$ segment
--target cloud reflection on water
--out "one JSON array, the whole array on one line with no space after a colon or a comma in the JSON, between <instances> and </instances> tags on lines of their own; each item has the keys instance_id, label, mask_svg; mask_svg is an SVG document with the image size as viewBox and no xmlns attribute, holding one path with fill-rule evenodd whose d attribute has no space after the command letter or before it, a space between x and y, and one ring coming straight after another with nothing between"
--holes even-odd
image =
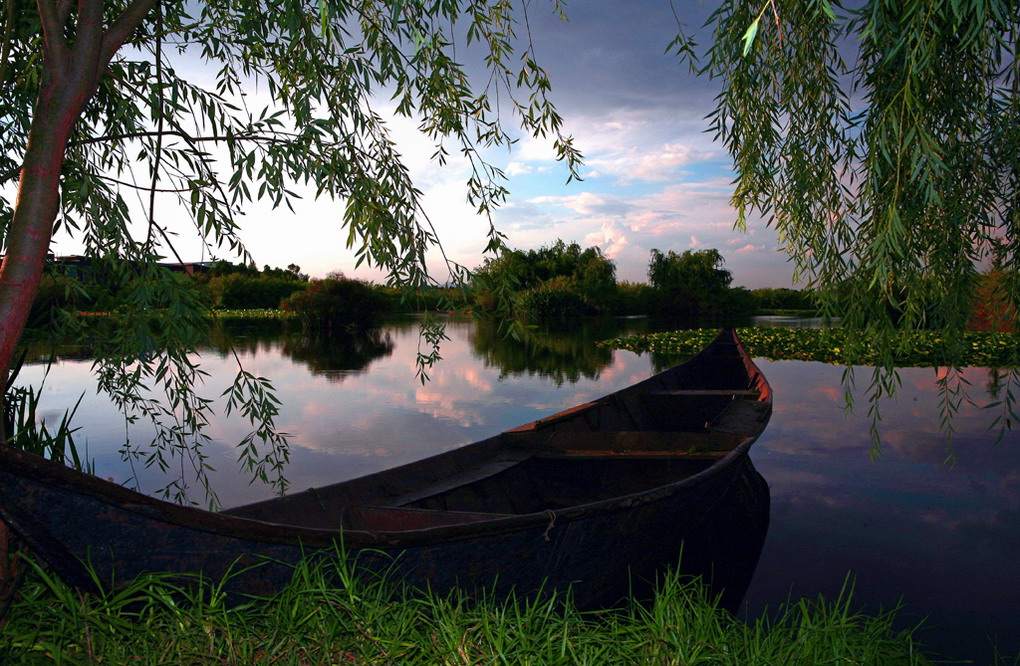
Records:
<instances>
[{"instance_id":1,"label":"cloud reflection on water","mask_svg":"<svg viewBox=\"0 0 1020 666\"><path fill-rule=\"evenodd\" d=\"M990 661L992 650L983 647L985 634L998 633L1000 645L1008 655L1020 651L1013 629L1020 613L1015 601L1020 591L1020 437L1011 431L998 445L988 428L995 416L975 404L964 403L952 421L956 434L948 441L940 425L939 397L932 369L900 369L903 384L895 399L882 406L880 458L872 462L868 456L870 437L864 381L856 392L856 410L845 415L841 388L834 398L834 387L839 387L841 368L814 363L760 361L776 393L776 407L770 426L751 452L756 465L771 485L773 521L757 575L745 603L753 616L767 603L793 595L836 594L844 574L855 575L857 600L873 609L894 604L902 596L908 606L908 617L930 615L933 630L921 633L936 648L957 657L973 657L980 663ZM970 394L978 404L988 404L986 369L968 368L963 375L971 383Z\"/></svg>"}]
</instances>

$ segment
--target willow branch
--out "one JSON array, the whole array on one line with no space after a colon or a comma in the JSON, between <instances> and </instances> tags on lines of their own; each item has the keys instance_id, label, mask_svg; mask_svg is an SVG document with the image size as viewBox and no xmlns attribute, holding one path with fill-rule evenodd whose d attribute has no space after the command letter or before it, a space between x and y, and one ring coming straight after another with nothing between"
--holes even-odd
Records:
<instances>
[{"instance_id":1,"label":"willow branch","mask_svg":"<svg viewBox=\"0 0 1020 666\"><path fill-rule=\"evenodd\" d=\"M158 35L156 39L155 57L157 98L155 105L155 113L157 117L157 135L149 198L149 228L147 233L146 246L152 242L152 228L156 226L155 217L155 203L160 165L163 149L163 139L162 132L164 125L163 105L164 101L163 85L162 36ZM157 5L156 11L157 33L162 33L162 14L161 7Z\"/></svg>"},{"instance_id":2,"label":"willow branch","mask_svg":"<svg viewBox=\"0 0 1020 666\"><path fill-rule=\"evenodd\" d=\"M52 0L37 0L37 9L40 19L42 31L44 53L54 69L57 76L62 78L66 69L67 44L63 34L63 24L60 20L57 8Z\"/></svg>"},{"instance_id":3,"label":"willow branch","mask_svg":"<svg viewBox=\"0 0 1020 666\"><path fill-rule=\"evenodd\" d=\"M13 27L14 9L14 0L6 0L2 52L0 52L0 87L6 82L11 46L11 35Z\"/></svg>"},{"instance_id":4,"label":"willow branch","mask_svg":"<svg viewBox=\"0 0 1020 666\"><path fill-rule=\"evenodd\" d=\"M153 191L160 193L180 194L190 192L194 189L193 187L171 188L163 188L153 189L152 187L139 185L100 174L95 174L92 176L100 180L132 189L147 192Z\"/></svg>"},{"instance_id":5,"label":"willow branch","mask_svg":"<svg viewBox=\"0 0 1020 666\"><path fill-rule=\"evenodd\" d=\"M184 139L188 143L244 141L267 143L285 143L290 139L299 135L295 133L275 132L271 135L267 135L251 133L239 133L228 135L195 136L183 130L169 129L132 132L106 135L75 140L69 142L69 146L77 146L112 141L140 138L175 136Z\"/></svg>"},{"instance_id":6,"label":"willow branch","mask_svg":"<svg viewBox=\"0 0 1020 666\"><path fill-rule=\"evenodd\" d=\"M74 0L57 0L56 4L57 18L60 25L65 25L70 14L70 12L74 4Z\"/></svg>"},{"instance_id":7,"label":"willow branch","mask_svg":"<svg viewBox=\"0 0 1020 666\"><path fill-rule=\"evenodd\" d=\"M259 143L285 143L296 134L276 132L274 136L245 133L229 135L194 136L182 130L163 130L161 131L146 131L107 135L69 141L68 146L79 146L104 142L138 138L175 136L184 139L188 144L193 146L205 142L245 141ZM0 173L0 185L17 179L21 170L20 166Z\"/></svg>"},{"instance_id":8,"label":"willow branch","mask_svg":"<svg viewBox=\"0 0 1020 666\"><path fill-rule=\"evenodd\" d=\"M108 29L103 39L101 55L103 67L107 66L115 54L137 28L159 0L134 0Z\"/></svg>"},{"instance_id":9,"label":"willow branch","mask_svg":"<svg viewBox=\"0 0 1020 666\"><path fill-rule=\"evenodd\" d=\"M73 70L78 70L83 64L95 62L95 57L104 40L103 19L103 0L78 0L77 23L75 27L75 37L72 49L72 56L77 65ZM75 72L94 80L98 80L99 74L105 67L105 63L98 63L94 72Z\"/></svg>"}]
</instances>

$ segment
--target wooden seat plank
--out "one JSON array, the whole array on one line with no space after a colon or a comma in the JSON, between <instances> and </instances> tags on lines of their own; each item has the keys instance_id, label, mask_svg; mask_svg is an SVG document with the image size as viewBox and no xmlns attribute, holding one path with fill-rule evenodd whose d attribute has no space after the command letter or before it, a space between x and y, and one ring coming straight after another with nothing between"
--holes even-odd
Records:
<instances>
[{"instance_id":1,"label":"wooden seat plank","mask_svg":"<svg viewBox=\"0 0 1020 666\"><path fill-rule=\"evenodd\" d=\"M603 431L573 431L557 433L544 442L531 448L539 458L662 458L715 459L726 455L743 440L742 436L724 432Z\"/></svg>"},{"instance_id":2,"label":"wooden seat plank","mask_svg":"<svg viewBox=\"0 0 1020 666\"><path fill-rule=\"evenodd\" d=\"M757 389L695 389L693 390L669 390L649 391L646 395L663 396L724 396L757 397L761 394Z\"/></svg>"}]
</instances>

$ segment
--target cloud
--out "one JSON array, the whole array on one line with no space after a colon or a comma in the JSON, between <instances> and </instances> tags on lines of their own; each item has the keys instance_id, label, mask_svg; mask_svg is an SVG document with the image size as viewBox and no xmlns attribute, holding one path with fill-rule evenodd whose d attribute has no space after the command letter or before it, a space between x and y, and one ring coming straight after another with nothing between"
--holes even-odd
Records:
<instances>
[{"instance_id":1,"label":"cloud","mask_svg":"<svg viewBox=\"0 0 1020 666\"><path fill-rule=\"evenodd\" d=\"M547 137L542 137L536 138L529 135L521 138L515 146L513 153L518 160L524 162L545 162L550 163L556 161L557 155L551 138Z\"/></svg>"},{"instance_id":2,"label":"cloud","mask_svg":"<svg viewBox=\"0 0 1020 666\"><path fill-rule=\"evenodd\" d=\"M560 239L598 246L616 262L618 280L644 280L650 250L728 248L724 253L728 269L733 272L735 284L751 286L788 286L790 282L786 272L775 269L773 253L768 252L771 232L755 219L749 220L749 234L733 230L734 212L730 204L731 185L727 179L713 178L699 182L672 184L660 189L628 196L620 190L605 192L593 191L595 184L580 184L590 189L565 196L544 195L517 202L498 213L497 224L511 231L510 246L532 249ZM753 235L756 242L748 242Z\"/></svg>"},{"instance_id":3,"label":"cloud","mask_svg":"<svg viewBox=\"0 0 1020 666\"><path fill-rule=\"evenodd\" d=\"M598 232L589 233L584 239L585 244L598 246L609 259L615 259L620 256L629 243L625 231L619 224L612 222L603 222Z\"/></svg>"},{"instance_id":4,"label":"cloud","mask_svg":"<svg viewBox=\"0 0 1020 666\"><path fill-rule=\"evenodd\" d=\"M612 195L604 195L587 191L573 195L565 196L542 196L529 199L527 203L541 205L549 205L564 208L578 215L591 217L596 216L616 216L623 215L632 210L633 206L620 198Z\"/></svg>"},{"instance_id":5,"label":"cloud","mask_svg":"<svg viewBox=\"0 0 1020 666\"><path fill-rule=\"evenodd\" d=\"M631 147L614 151L604 155L597 155L588 160L588 164L598 169L600 173L615 175L624 183L635 181L656 182L664 182L674 180L679 174L679 167L699 162L707 161L715 158L717 153L703 151L693 146L679 143L671 144L667 143L656 147L642 149Z\"/></svg>"},{"instance_id":6,"label":"cloud","mask_svg":"<svg viewBox=\"0 0 1020 666\"><path fill-rule=\"evenodd\" d=\"M529 165L519 161L511 161L504 170L507 176L514 176L532 173L535 169Z\"/></svg>"},{"instance_id":7,"label":"cloud","mask_svg":"<svg viewBox=\"0 0 1020 666\"><path fill-rule=\"evenodd\" d=\"M744 254L754 252L758 252L766 249L766 245L757 245L748 244L736 250L736 253L740 254Z\"/></svg>"}]
</instances>

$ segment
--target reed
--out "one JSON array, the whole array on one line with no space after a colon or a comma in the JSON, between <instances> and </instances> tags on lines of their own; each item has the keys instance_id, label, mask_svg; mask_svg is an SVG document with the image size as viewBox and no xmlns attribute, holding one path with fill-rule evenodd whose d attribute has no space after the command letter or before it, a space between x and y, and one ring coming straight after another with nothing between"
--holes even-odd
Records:
<instances>
[{"instance_id":1,"label":"reed","mask_svg":"<svg viewBox=\"0 0 1020 666\"><path fill-rule=\"evenodd\" d=\"M652 603L629 603L616 610L581 614L566 595L501 601L397 592L384 578L355 578L341 557L327 557L297 565L292 583L274 597L229 602L220 584L195 578L148 576L99 594L82 594L69 588L35 563L0 633L0 652L6 664L64 663L69 664L465 664L807 664L842 663L887 665L932 663L922 652L912 633L894 628L894 612L869 617L854 611L850 590L833 601L788 603L769 618L746 624L718 608L696 581L673 574L665 576Z\"/></svg>"}]
</instances>

